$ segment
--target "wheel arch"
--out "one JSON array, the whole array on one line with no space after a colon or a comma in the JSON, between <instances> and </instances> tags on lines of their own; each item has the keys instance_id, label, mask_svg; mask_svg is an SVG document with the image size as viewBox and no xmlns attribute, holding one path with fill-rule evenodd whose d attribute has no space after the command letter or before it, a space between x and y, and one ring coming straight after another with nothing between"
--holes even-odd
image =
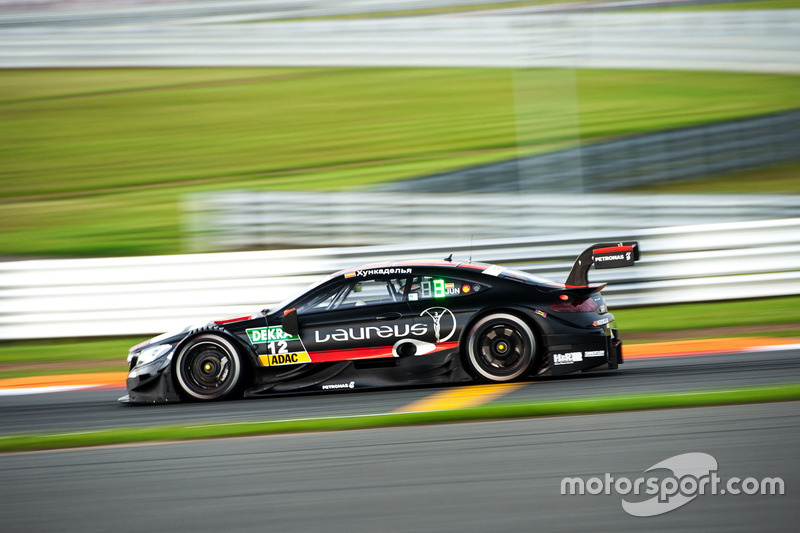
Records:
<instances>
[{"instance_id":1,"label":"wheel arch","mask_svg":"<svg viewBox=\"0 0 800 533\"><path fill-rule=\"evenodd\" d=\"M252 346L247 345L237 336L222 327L216 326L204 326L189 331L185 337L179 342L175 349L174 353L178 353L183 347L197 337L204 334L215 334L220 336L231 342L246 364L245 368L249 373L255 370L257 363L257 355Z\"/></svg>"},{"instance_id":2,"label":"wheel arch","mask_svg":"<svg viewBox=\"0 0 800 533\"><path fill-rule=\"evenodd\" d=\"M503 313L512 315L524 321L530 328L534 336L536 344L536 349L533 355L532 363L526 375L532 375L536 373L541 365L543 360L543 356L547 351L544 342L544 336L543 332L546 328L540 323L545 318L535 314L534 310L528 309L518 306L502 306L483 309L472 316L462 330L459 336L459 357L463 368L471 375L475 378L474 372L468 362L467 347L467 342L470 330L482 319L493 314Z\"/></svg>"},{"instance_id":3,"label":"wheel arch","mask_svg":"<svg viewBox=\"0 0 800 533\"><path fill-rule=\"evenodd\" d=\"M174 352L175 355L170 365L171 382L182 398L186 399L186 394L179 382L177 364L178 354L190 343L194 340L203 335L216 335L229 342L236 352L242 362L238 388L240 389L239 393L251 383L255 374L257 362L257 355L252 347L248 346L238 337L224 328L217 326L205 326L189 331L184 337L176 346Z\"/></svg>"}]
</instances>

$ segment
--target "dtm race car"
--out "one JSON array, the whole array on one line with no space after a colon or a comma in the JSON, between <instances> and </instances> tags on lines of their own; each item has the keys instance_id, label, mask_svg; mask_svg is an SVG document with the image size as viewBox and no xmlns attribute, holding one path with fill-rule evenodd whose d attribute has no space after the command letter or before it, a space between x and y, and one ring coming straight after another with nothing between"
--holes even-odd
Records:
<instances>
[{"instance_id":1,"label":"dtm race car","mask_svg":"<svg viewBox=\"0 0 800 533\"><path fill-rule=\"evenodd\" d=\"M588 270L631 266L640 256L637 242L595 244L577 258L565 283L558 283L503 266L469 262L439 261L402 261L362 266L337 272L283 303L250 316L220 320L172 334L161 335L131 348L128 356L129 374L123 403L163 403L184 400L204 401L314 391L328 391L445 383L500 382L594 370L615 369L622 363L621 342L600 291L605 285L588 283Z\"/></svg>"}]
</instances>

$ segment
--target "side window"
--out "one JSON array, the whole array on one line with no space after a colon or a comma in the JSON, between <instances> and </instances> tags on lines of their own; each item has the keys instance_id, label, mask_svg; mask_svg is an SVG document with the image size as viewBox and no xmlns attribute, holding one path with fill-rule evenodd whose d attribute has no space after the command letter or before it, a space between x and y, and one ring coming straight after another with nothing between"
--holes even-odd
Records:
<instances>
[{"instance_id":1,"label":"side window","mask_svg":"<svg viewBox=\"0 0 800 533\"><path fill-rule=\"evenodd\" d=\"M354 281L344 284L335 285L303 302L297 304L298 314L319 312L370 305L376 305L406 301L405 290L409 278L393 278L391 279L371 279Z\"/></svg>"},{"instance_id":2,"label":"side window","mask_svg":"<svg viewBox=\"0 0 800 533\"><path fill-rule=\"evenodd\" d=\"M408 299L411 301L450 298L470 294L474 292L478 292L486 287L477 283L451 278L428 276L419 276L414 278L408 292Z\"/></svg>"},{"instance_id":3,"label":"side window","mask_svg":"<svg viewBox=\"0 0 800 533\"><path fill-rule=\"evenodd\" d=\"M376 305L393 303L402 301L406 298L403 293L405 279L394 278L396 279L371 279L358 281L352 284L350 289L341 301L341 308L355 307L367 305Z\"/></svg>"}]
</instances>

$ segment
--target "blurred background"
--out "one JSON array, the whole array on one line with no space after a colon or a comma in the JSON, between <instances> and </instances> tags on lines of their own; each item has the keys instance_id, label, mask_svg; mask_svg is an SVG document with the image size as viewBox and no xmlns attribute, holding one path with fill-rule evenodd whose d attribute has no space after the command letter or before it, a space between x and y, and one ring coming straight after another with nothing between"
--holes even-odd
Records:
<instances>
[{"instance_id":1,"label":"blurred background","mask_svg":"<svg viewBox=\"0 0 800 533\"><path fill-rule=\"evenodd\" d=\"M787 531L796 526L800 463L797 452L800 336L800 0L532 0L0 0L0 510L4 531L140 531L144 520L175 531L333 530L392 531L661 530ZM426 258L497 263L563 281L577 255L595 242L639 241L643 259L631 268L591 272L616 318L627 362L620 370L519 383L354 392L336 390L267 400L122 407L128 348L158 333L260 311L333 271L379 260ZM706 494L684 509L656 518L629 517L622 509L620 483L653 471L678 475L683 503L697 496L682 481L700 471L674 461L703 455L725 479L786 479L787 495L755 495L741 482L746 496ZM481 405L488 422L326 432L330 429L441 420L448 410ZM576 500L559 495L559 480L569 475L601 480L605 470L606 494ZM505 416L598 412L608 408L623 413L497 420ZM215 438L293 429L303 434L241 439ZM156 440L158 446L90 446ZM33 454L6 451L88 446Z\"/></svg>"},{"instance_id":2,"label":"blurred background","mask_svg":"<svg viewBox=\"0 0 800 533\"><path fill-rule=\"evenodd\" d=\"M84 370L123 366L126 347L155 332L263 308L335 269L378 259L445 256L504 264L563 280L576 255L593 242L638 239L644 256L636 268L605 275L609 303L619 309L620 330L681 337L698 328L753 327L794 336L800 329L800 111L800 1L436 1L345 0L341 1L26 1L0 0L0 372L7 376L40 371L49 356L39 347L61 343L60 356L89 361Z\"/></svg>"}]
</instances>

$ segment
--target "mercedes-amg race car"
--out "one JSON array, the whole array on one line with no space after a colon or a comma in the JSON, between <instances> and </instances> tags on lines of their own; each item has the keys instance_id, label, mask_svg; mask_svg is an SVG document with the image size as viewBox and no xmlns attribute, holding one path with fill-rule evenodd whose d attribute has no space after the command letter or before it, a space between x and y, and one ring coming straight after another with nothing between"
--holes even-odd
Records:
<instances>
[{"instance_id":1,"label":"mercedes-amg race car","mask_svg":"<svg viewBox=\"0 0 800 533\"><path fill-rule=\"evenodd\" d=\"M605 285L588 283L588 268L613 268L633 265L639 257L638 242L595 244L580 255L564 284L501 266L480 263L444 261L404 261L368 265L340 271L285 302L255 315L212 322L207 325L159 336L133 347L127 355L130 369L123 403L161 403L185 400L216 400L241 396L252 397L308 391L330 391L443 383L500 382L592 370L615 369L622 363L621 342L600 292Z\"/></svg>"}]
</instances>

